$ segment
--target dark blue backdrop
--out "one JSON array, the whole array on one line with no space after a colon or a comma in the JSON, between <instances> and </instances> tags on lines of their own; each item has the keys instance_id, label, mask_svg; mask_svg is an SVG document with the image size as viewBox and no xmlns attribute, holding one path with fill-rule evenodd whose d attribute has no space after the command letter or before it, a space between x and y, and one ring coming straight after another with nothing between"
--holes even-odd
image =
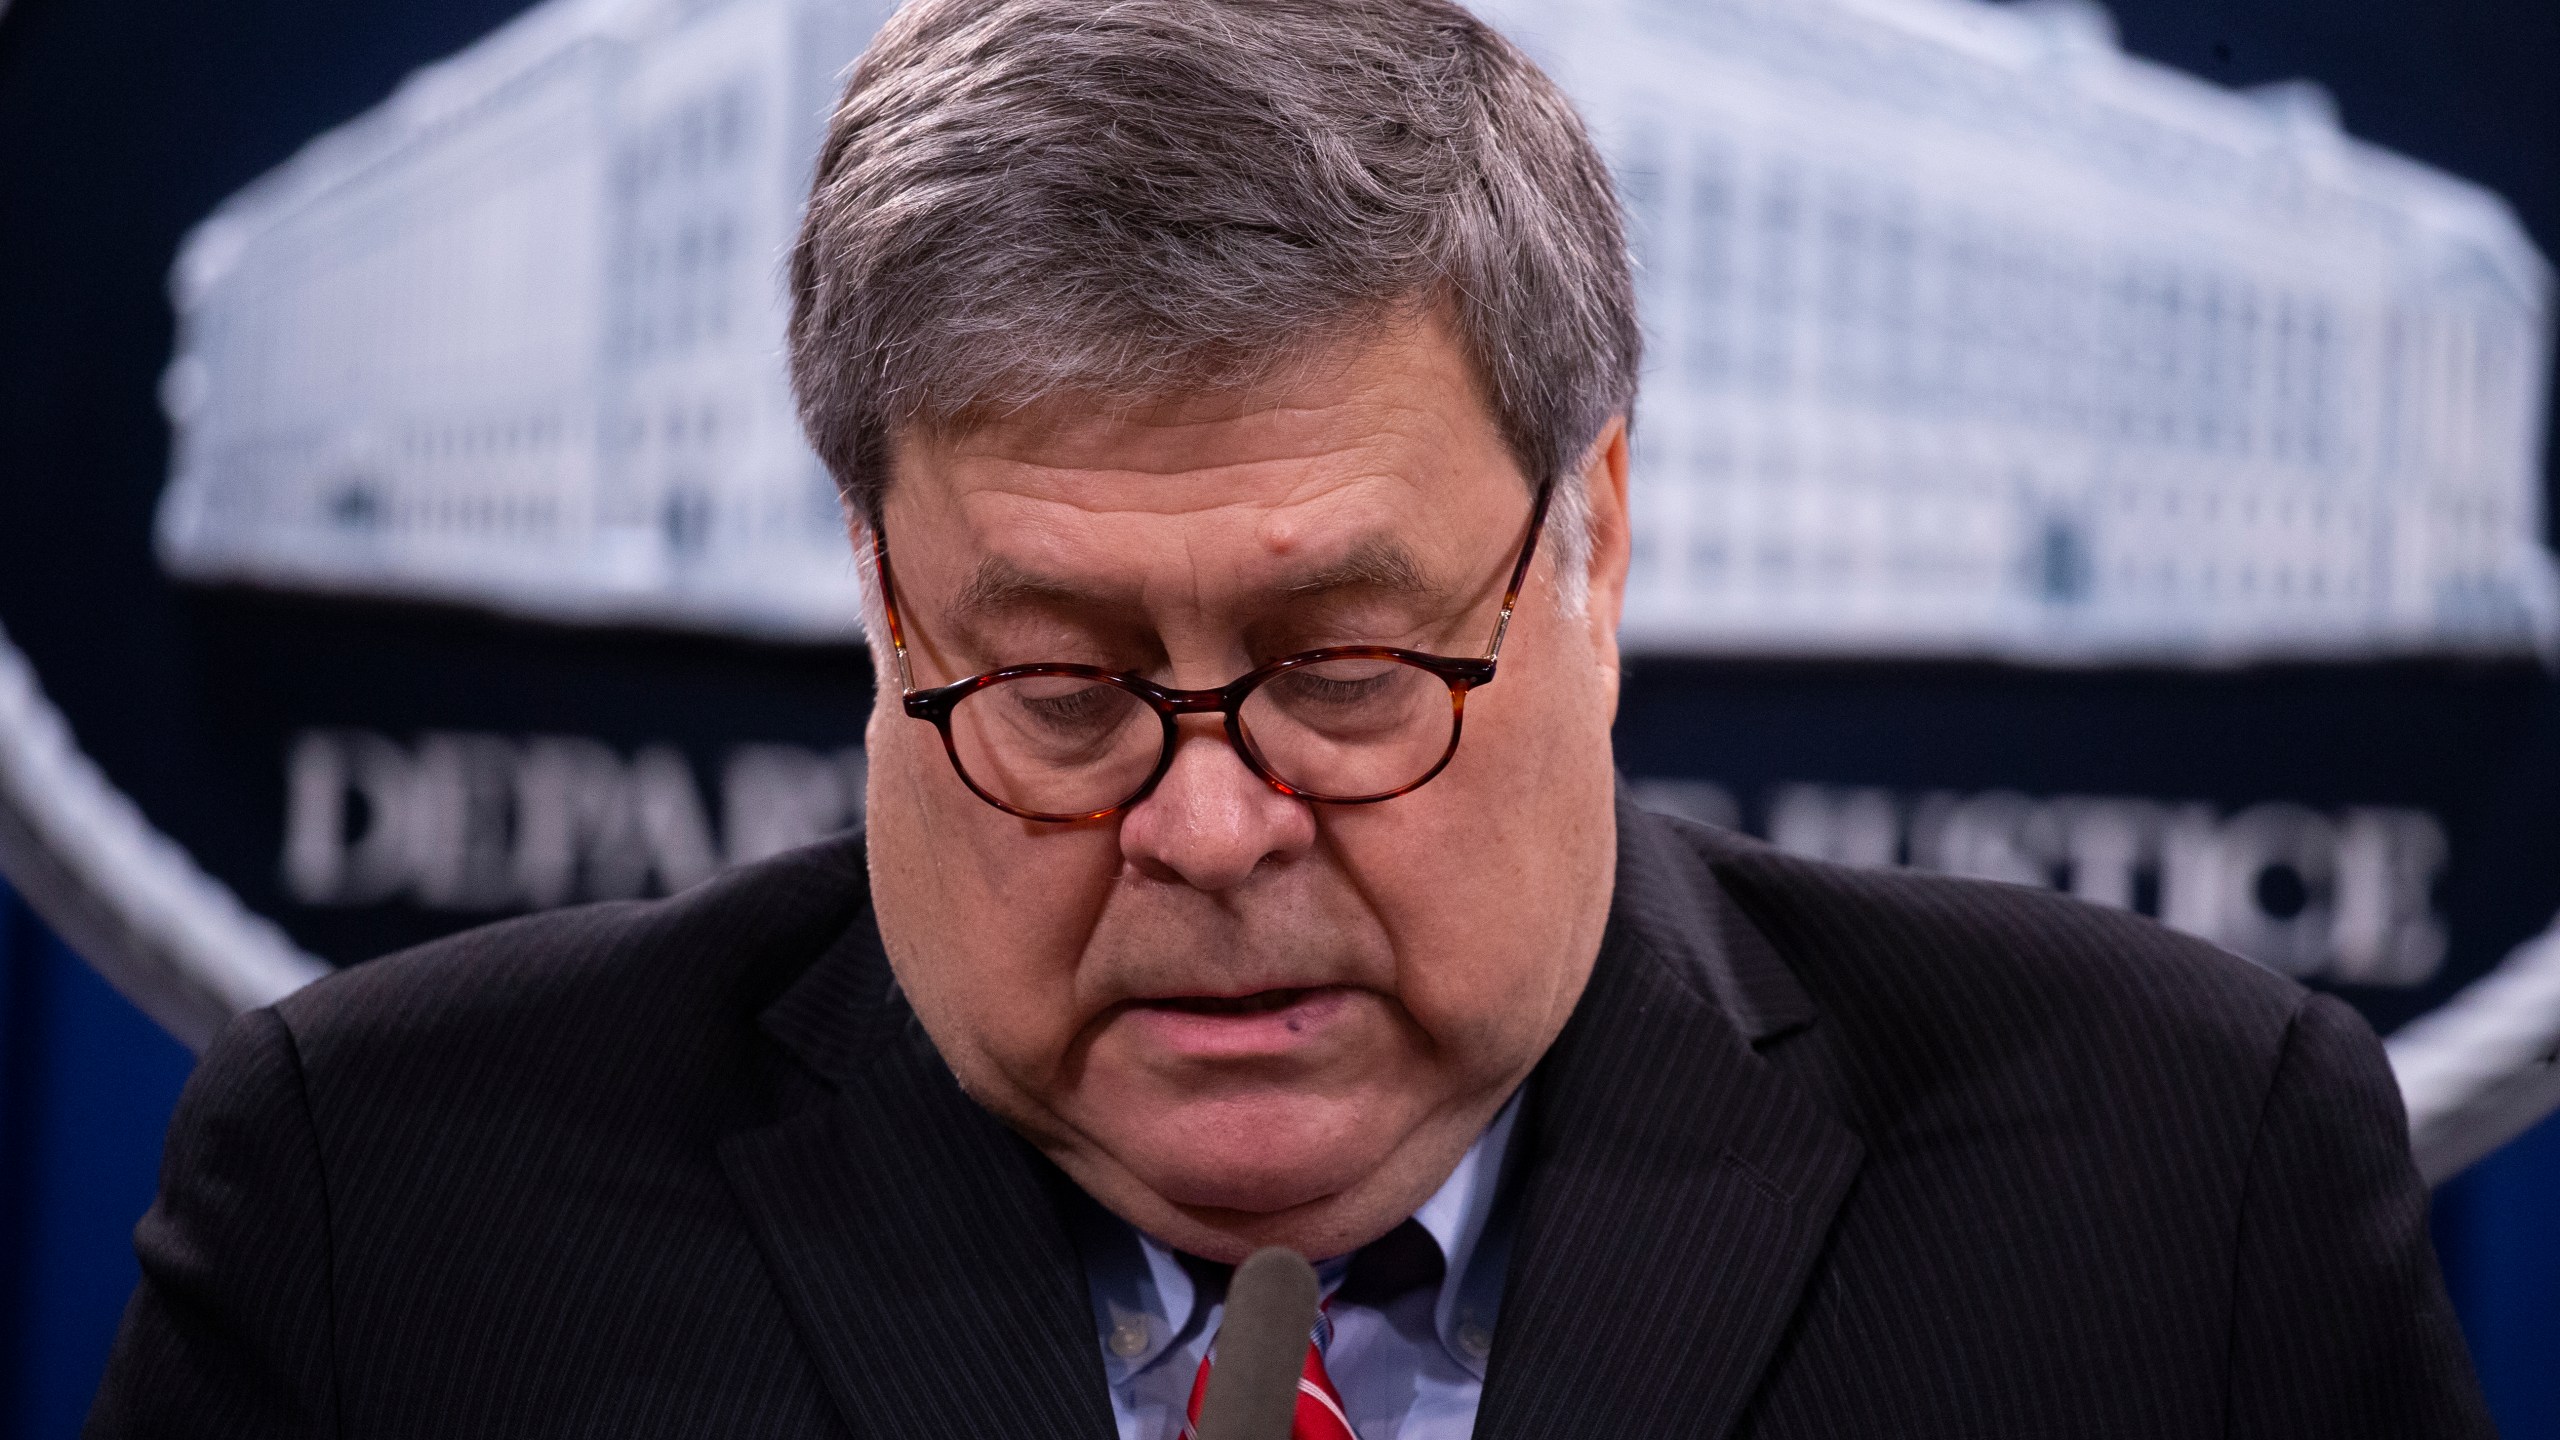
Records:
<instances>
[{"instance_id":1,"label":"dark blue backdrop","mask_svg":"<svg viewBox=\"0 0 2560 1440\"><path fill-rule=\"evenodd\" d=\"M0 1431L13 1440L76 1435L135 1272L129 1230L152 1198L163 1130L193 1059L53 937L17 897L0 884L0 1177L0 1279L6 1279L6 1312L0 1319L0 1395L7 1398Z\"/></svg>"}]
</instances>

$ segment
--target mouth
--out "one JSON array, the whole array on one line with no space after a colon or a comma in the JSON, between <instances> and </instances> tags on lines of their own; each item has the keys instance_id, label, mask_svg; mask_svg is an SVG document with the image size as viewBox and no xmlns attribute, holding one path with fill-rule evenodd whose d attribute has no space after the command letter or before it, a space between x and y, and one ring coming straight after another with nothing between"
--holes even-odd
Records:
<instances>
[{"instance_id":1,"label":"mouth","mask_svg":"<svg viewBox=\"0 0 2560 1440\"><path fill-rule=\"evenodd\" d=\"M1144 1044L1162 1055L1203 1061L1264 1059L1319 1054L1341 1043L1365 1011L1359 992L1346 985L1269 988L1240 995L1173 995L1137 1001L1127 1012Z\"/></svg>"},{"instance_id":2,"label":"mouth","mask_svg":"<svg viewBox=\"0 0 2560 1440\"><path fill-rule=\"evenodd\" d=\"M1266 1014L1286 1009L1317 993L1318 986L1266 990L1239 996L1173 996L1142 1002L1148 1005L1184 1013L1210 1016Z\"/></svg>"}]
</instances>

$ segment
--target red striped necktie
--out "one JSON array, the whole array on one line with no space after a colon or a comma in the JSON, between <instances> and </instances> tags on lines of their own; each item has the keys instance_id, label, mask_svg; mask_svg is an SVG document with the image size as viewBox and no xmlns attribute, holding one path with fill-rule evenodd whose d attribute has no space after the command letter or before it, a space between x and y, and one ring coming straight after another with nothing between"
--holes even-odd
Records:
<instances>
[{"instance_id":1,"label":"red striped necktie","mask_svg":"<svg viewBox=\"0 0 2560 1440\"><path fill-rule=\"evenodd\" d=\"M1339 1394L1325 1369L1322 1342L1330 1339L1331 1321L1329 1314L1320 1312L1308 1348L1299 1384L1290 1440L1359 1440L1350 1425ZM1196 1440L1195 1432L1215 1355L1214 1343L1198 1368L1188 1401L1185 1424L1179 1440Z\"/></svg>"}]
</instances>

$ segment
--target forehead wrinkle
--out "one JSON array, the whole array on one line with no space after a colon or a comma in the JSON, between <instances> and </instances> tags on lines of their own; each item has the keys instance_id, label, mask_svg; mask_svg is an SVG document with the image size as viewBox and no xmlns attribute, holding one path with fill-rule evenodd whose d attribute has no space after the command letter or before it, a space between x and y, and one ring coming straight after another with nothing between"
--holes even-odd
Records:
<instances>
[{"instance_id":1,"label":"forehead wrinkle","mask_svg":"<svg viewBox=\"0 0 2560 1440\"><path fill-rule=\"evenodd\" d=\"M1300 601L1346 592L1405 596L1431 593L1434 588L1411 551L1395 536L1375 533L1358 538L1342 557L1294 577L1281 579L1273 588L1283 600ZM1006 556L983 555L951 603L952 613L965 616L1034 608L1091 606L1103 598L1095 589L1028 569ZM1195 581L1189 603L1197 608L1207 598L1198 593L1197 577L1205 571L1195 555L1188 568Z\"/></svg>"},{"instance_id":2,"label":"forehead wrinkle","mask_svg":"<svg viewBox=\"0 0 2560 1440\"><path fill-rule=\"evenodd\" d=\"M1253 472L1277 465L1315 470L1292 489L1340 482L1323 472L1345 468L1435 475L1462 440L1432 408L1395 398L1364 396L1344 403L1268 405L1246 414L1171 418L1087 415L1041 421L1007 420L937 437L916 437L951 461L1016 478L1010 489L1089 496L1118 482L1186 478L1214 496ZM1214 437L1209 445L1186 441L1196 433Z\"/></svg>"},{"instance_id":3,"label":"forehead wrinkle","mask_svg":"<svg viewBox=\"0 0 2560 1440\"><path fill-rule=\"evenodd\" d=\"M1158 470L1126 463L1078 465L1045 458L977 457L992 472L967 488L972 495L998 495L1087 516L1132 515L1171 518L1213 516L1221 513L1286 512L1332 494L1386 482L1403 488L1419 488L1438 478L1437 467L1427 462L1402 466L1367 453L1373 441L1364 438L1288 456L1259 455Z\"/></svg>"}]
</instances>

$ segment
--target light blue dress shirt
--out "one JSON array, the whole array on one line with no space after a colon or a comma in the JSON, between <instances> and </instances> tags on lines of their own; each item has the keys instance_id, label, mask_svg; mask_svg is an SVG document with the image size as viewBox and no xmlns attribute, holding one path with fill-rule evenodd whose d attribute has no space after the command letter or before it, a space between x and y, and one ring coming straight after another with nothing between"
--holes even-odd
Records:
<instances>
[{"instance_id":1,"label":"light blue dress shirt","mask_svg":"<svg viewBox=\"0 0 2560 1440\"><path fill-rule=\"evenodd\" d=\"M1419 1286L1382 1307L1337 1302L1326 1363L1359 1440L1462 1440L1472 1431L1495 1328L1511 1234L1502 1181L1509 1140L1522 1099L1515 1092L1441 1187L1412 1217L1438 1246L1445 1266L1439 1287ZM1196 1370L1222 1316L1221 1296L1199 1286L1175 1252L1096 1207L1077 1233L1120 1440L1173 1440L1180 1435ZM1317 1265L1328 1295L1348 1270L1348 1256Z\"/></svg>"}]
</instances>

